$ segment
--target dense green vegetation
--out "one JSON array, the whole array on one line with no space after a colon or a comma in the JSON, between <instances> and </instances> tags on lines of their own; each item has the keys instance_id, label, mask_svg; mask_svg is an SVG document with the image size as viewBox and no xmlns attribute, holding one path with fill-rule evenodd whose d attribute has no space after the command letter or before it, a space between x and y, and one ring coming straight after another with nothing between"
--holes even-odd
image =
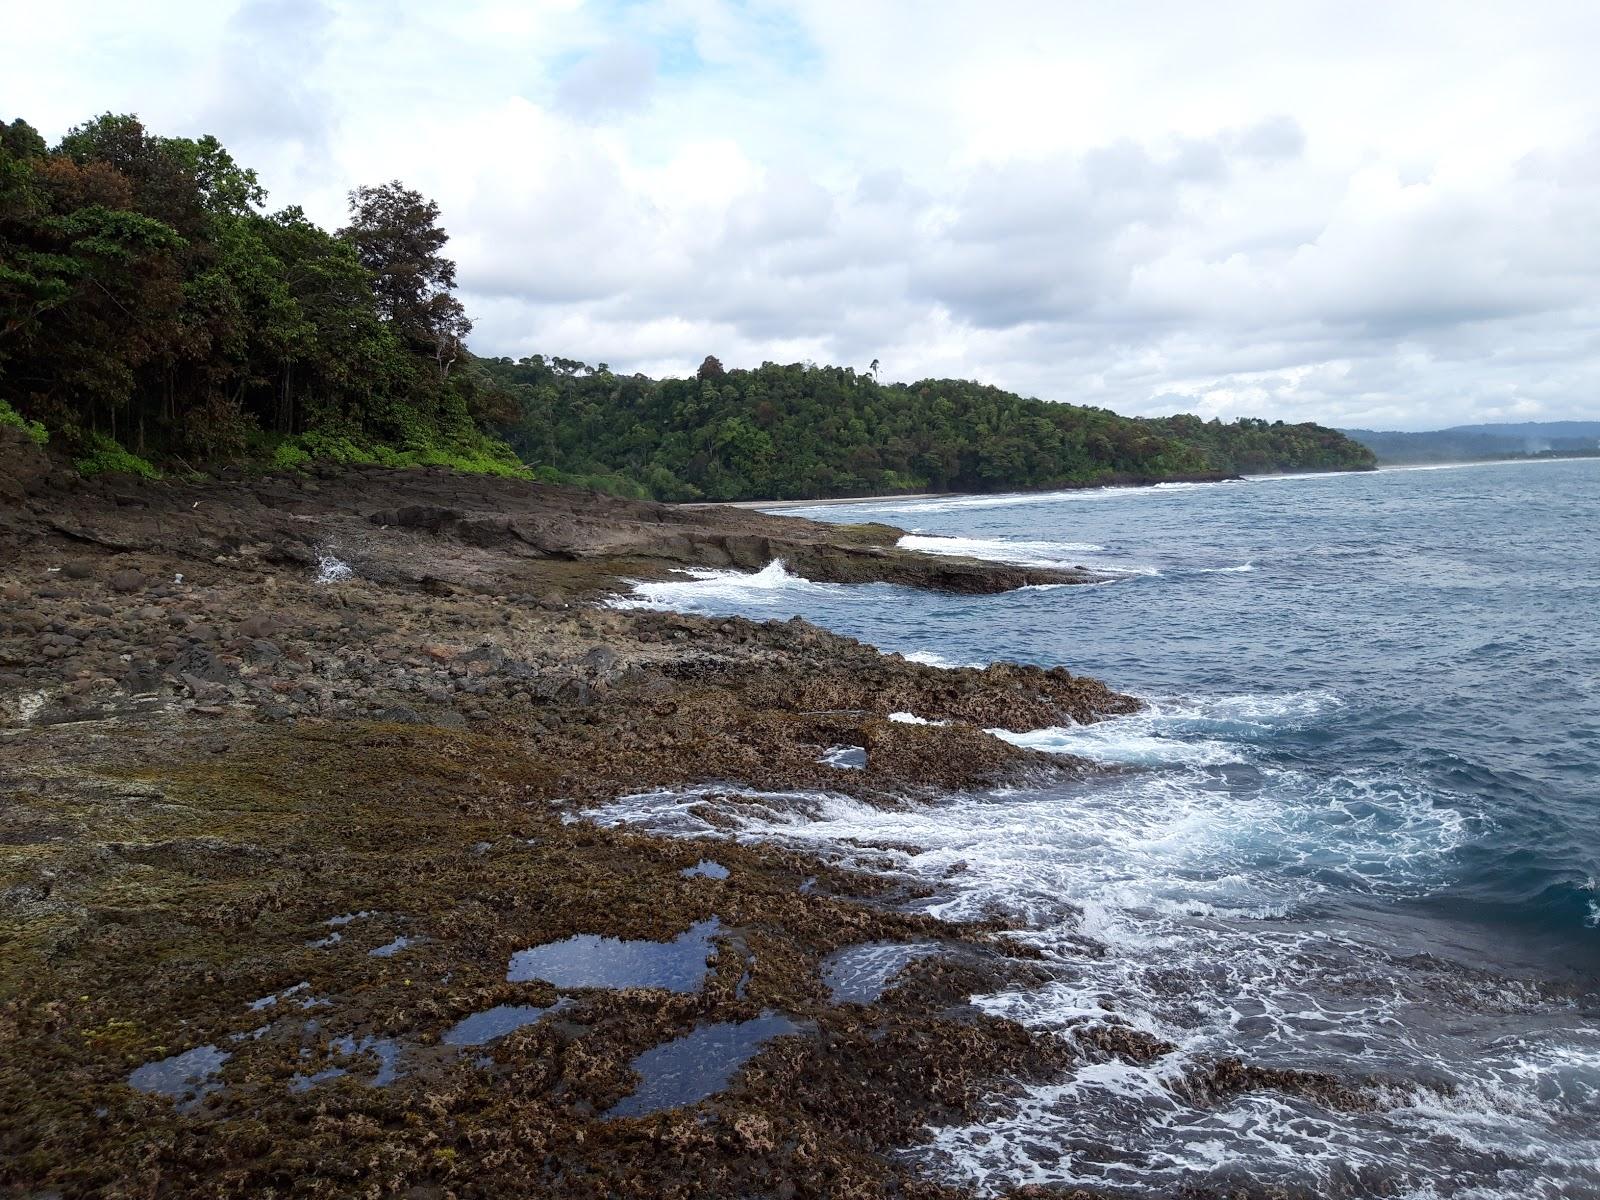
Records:
<instances>
[{"instance_id":1,"label":"dense green vegetation","mask_svg":"<svg viewBox=\"0 0 1600 1200\"><path fill-rule=\"evenodd\" d=\"M0 127L0 419L70 458L80 471L156 475L159 469L242 459L290 471L321 460L344 464L445 465L480 472L512 473L665 499L806 498L884 492L1029 489L1236 471L1299 470L1370 465L1370 453L1330 429L1247 420L1226 425L1185 416L1144 422L1097 409L1043 402L957 379L890 385L848 368L766 364L755 370L726 370L711 357L687 380L621 376L565 358L475 359L464 346L472 325L458 299L438 207L396 181L351 192L349 226L329 233L294 207L269 212L259 181L215 140L153 136L132 116L105 115L70 130L54 148L21 119Z\"/></svg>"},{"instance_id":2,"label":"dense green vegetation","mask_svg":"<svg viewBox=\"0 0 1600 1200\"><path fill-rule=\"evenodd\" d=\"M1326 469L1371 466L1371 453L1328 428L1245 419L1229 424L1186 416L1147 421L1122 417L1105 410L1029 399L989 386L954 379L890 385L848 368L766 364L755 370L728 370L709 357L694 378L654 380L640 375L621 376L568 359L481 360L482 368L516 399L520 416L498 429L526 462L667 499L807 498L891 492L1032 489L1225 472Z\"/></svg>"},{"instance_id":3,"label":"dense green vegetation","mask_svg":"<svg viewBox=\"0 0 1600 1200\"><path fill-rule=\"evenodd\" d=\"M85 470L155 471L148 461L183 464L253 455L292 465L322 454L350 461L443 462L478 469L519 470L513 455L480 432L496 398L475 371L460 369L470 323L452 292L454 277L436 207L396 182L353 192L349 227L329 234L292 207L269 213L255 173L237 164L217 140L152 136L134 117L107 115L74 128L53 149L23 120L0 126L0 421L27 420Z\"/></svg>"}]
</instances>

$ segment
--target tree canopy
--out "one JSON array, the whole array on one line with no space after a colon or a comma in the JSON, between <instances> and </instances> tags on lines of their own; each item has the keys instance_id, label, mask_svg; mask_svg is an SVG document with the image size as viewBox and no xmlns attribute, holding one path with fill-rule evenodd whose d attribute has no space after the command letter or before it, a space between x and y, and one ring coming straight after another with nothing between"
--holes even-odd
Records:
<instances>
[{"instance_id":1,"label":"tree canopy","mask_svg":"<svg viewBox=\"0 0 1600 1200\"><path fill-rule=\"evenodd\" d=\"M134 116L105 114L70 130L53 149L21 119L0 127L0 403L40 423L68 447L88 457L118 440L139 455L200 461L261 449L291 463L320 452L348 458L439 459L486 457L511 469L515 461L484 437L476 419L493 413L495 399L478 379L451 374L471 325L453 291L455 265L441 254L447 239L436 206L397 181L352 192L350 226L334 234L321 229L296 206L270 212L255 172L238 165L216 139L153 136Z\"/></svg>"},{"instance_id":2,"label":"tree canopy","mask_svg":"<svg viewBox=\"0 0 1600 1200\"><path fill-rule=\"evenodd\" d=\"M1071 404L1049 403L961 379L882 384L876 358L866 372L801 363L734 370L709 353L689 379L625 376L569 358L479 359L464 348L471 323L458 297L439 206L397 180L351 191L347 226L329 233L294 206L270 211L264 187L214 138L158 137L132 115L105 114L70 130L54 148L22 119L0 125L0 420L67 449L83 467L152 470L142 457L186 464L248 456L293 468L320 456L344 462L439 463L572 481L666 499L805 498L928 490L994 491L1167 478L1205 473L1368 466L1371 452L1329 429L1252 420L1227 424L1186 416L1147 421Z\"/></svg>"},{"instance_id":3,"label":"tree canopy","mask_svg":"<svg viewBox=\"0 0 1600 1200\"><path fill-rule=\"evenodd\" d=\"M1187 416L1150 420L1127 418L1103 409L1030 399L991 386L951 379L885 384L849 368L767 363L754 370L728 369L709 355L693 378L660 380L534 356L480 360L483 370L515 398L518 416L497 428L525 461L551 472L629 485L662 499L790 499L898 492L1019 490L1250 471L1305 470L1371 466L1371 455L1361 446L1322 426L1245 419L1229 424Z\"/></svg>"}]
</instances>

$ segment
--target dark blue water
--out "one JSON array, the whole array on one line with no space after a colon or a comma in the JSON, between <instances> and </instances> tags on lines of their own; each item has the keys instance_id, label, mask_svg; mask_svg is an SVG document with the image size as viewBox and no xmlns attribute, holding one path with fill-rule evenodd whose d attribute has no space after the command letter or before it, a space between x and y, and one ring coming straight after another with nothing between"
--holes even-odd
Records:
<instances>
[{"instance_id":1,"label":"dark blue water","mask_svg":"<svg viewBox=\"0 0 1600 1200\"><path fill-rule=\"evenodd\" d=\"M994 1190L1014 1182L1084 1183L1148 1196L1181 1184L1278 1188L1291 1195L1600 1196L1600 907L1600 460L1266 479L1233 484L818 507L803 514L826 520L884 520L915 531L922 548L1034 563L1082 563L1117 575L1109 586L1039 588L979 599L806 583L775 566L753 577L716 573L640 589L643 602L695 610L809 620L942 665L1018 659L1092 674L1150 701L1147 712L1097 726L1034 731L1018 741L1143 770L1062 788L955 798L913 814L886 814L834 797L806 817L747 823L744 836L780 838L844 857L863 836L912 846L899 869L937 881L955 860L967 866L932 907L954 917L1001 909L1061 967L1061 979L1041 990L982 998L988 1008L1069 1037L1086 1023L1134 1023L1180 1046L1150 1069L1105 1063L1033 1093L990 1123L941 1131L921 1153L930 1171ZM1376 1113L1338 1113L1277 1093L1202 1104L1187 1098L1181 1080L1223 1054L1382 1081ZM1089 935L1112 951L1102 962L1083 963L1069 939Z\"/></svg>"}]
</instances>

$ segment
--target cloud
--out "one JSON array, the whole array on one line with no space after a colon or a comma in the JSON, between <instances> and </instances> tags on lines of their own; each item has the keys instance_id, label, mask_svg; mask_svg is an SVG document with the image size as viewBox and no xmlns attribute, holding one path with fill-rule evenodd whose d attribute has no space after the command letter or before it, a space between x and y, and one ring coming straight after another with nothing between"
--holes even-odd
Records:
<instances>
[{"instance_id":1,"label":"cloud","mask_svg":"<svg viewBox=\"0 0 1600 1200\"><path fill-rule=\"evenodd\" d=\"M337 225L348 187L398 176L441 202L481 353L562 353L628 370L689 371L710 351L728 362L881 360L886 377L973 376L1036 395L1146 414L1179 410L1423 428L1503 416L1592 417L1600 391L1600 238L1600 103L1586 49L1600 39L1600 8L1573 0L1512 8L1451 4L1308 6L1230 0L1223 12L1169 0L1092 7L1020 0L989 6L814 0L467 0L446 10L417 0L252 0L231 7L173 0L137 6L92 0L58 10L21 9L15 34L31 48L0 80L0 110L29 117L51 137L94 112L136 110L163 132L214 132L286 202Z\"/></svg>"},{"instance_id":2,"label":"cloud","mask_svg":"<svg viewBox=\"0 0 1600 1200\"><path fill-rule=\"evenodd\" d=\"M642 106L648 99L655 85L655 57L648 47L617 41L580 60L562 79L556 91L556 104L558 108L585 118L593 118L609 112L630 110Z\"/></svg>"}]
</instances>

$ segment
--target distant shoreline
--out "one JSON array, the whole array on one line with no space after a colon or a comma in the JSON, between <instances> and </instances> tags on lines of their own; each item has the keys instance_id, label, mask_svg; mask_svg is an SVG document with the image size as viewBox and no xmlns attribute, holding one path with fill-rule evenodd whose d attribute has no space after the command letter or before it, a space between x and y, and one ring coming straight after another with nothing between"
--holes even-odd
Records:
<instances>
[{"instance_id":1,"label":"distant shoreline","mask_svg":"<svg viewBox=\"0 0 1600 1200\"><path fill-rule=\"evenodd\" d=\"M1447 469L1512 464L1596 461L1600 455L1581 455L1542 457L1532 456L1431 463L1379 463L1375 467L1267 473L1263 474L1173 478L1138 483L1116 482L1047 488L1035 491L894 493L818 499L776 500L704 501L681 502L673 507L692 508L726 507L772 511L862 504L1003 495L1049 494L1053 492L1135 487L1152 487L1162 483L1214 483L1354 474L1371 474L1376 472Z\"/></svg>"},{"instance_id":2,"label":"distant shoreline","mask_svg":"<svg viewBox=\"0 0 1600 1200\"><path fill-rule=\"evenodd\" d=\"M675 507L690 508L729 507L767 510L801 508L876 502L894 502L979 496L1047 494L1065 491L1087 491L1111 488L1144 488L1166 483L1218 483L1244 480L1244 475L1218 472L1208 472L1166 478L1122 477L1100 482L1027 489L1012 489L990 492L969 492L887 493L862 496L791 500L696 501L678 503ZM1338 473L1334 472L1297 472L1301 474Z\"/></svg>"},{"instance_id":3,"label":"distant shoreline","mask_svg":"<svg viewBox=\"0 0 1600 1200\"><path fill-rule=\"evenodd\" d=\"M726 507L753 509L784 509L844 505L882 501L906 501L958 497L981 493L939 492L909 494L883 494L808 500L756 500L709 502L702 501L685 503L678 506L686 508Z\"/></svg>"},{"instance_id":4,"label":"distant shoreline","mask_svg":"<svg viewBox=\"0 0 1600 1200\"><path fill-rule=\"evenodd\" d=\"M1594 461L1600 458L1600 453L1558 456L1527 456L1434 462L1379 463L1376 469L1380 471L1439 469L1497 465Z\"/></svg>"}]
</instances>

